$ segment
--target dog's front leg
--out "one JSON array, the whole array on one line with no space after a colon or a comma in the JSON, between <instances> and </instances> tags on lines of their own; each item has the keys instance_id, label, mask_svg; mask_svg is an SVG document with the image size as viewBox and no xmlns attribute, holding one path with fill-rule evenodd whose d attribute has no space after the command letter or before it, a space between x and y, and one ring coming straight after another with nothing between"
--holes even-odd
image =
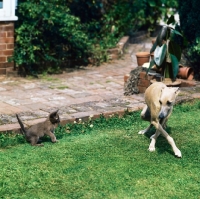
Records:
<instances>
[{"instance_id":1,"label":"dog's front leg","mask_svg":"<svg viewBox=\"0 0 200 199\"><path fill-rule=\"evenodd\" d=\"M159 132L163 134L162 135L166 138L168 142L171 146L174 152L175 156L181 158L182 156L181 152L177 147L172 137L170 136L169 135L162 127L159 122L157 122L153 121L152 123Z\"/></svg>"},{"instance_id":2,"label":"dog's front leg","mask_svg":"<svg viewBox=\"0 0 200 199\"><path fill-rule=\"evenodd\" d=\"M155 145L157 138L160 134L160 131L156 130L156 133L154 134L150 137L151 141L150 146L149 144L149 149L148 150L152 152L153 151L155 151Z\"/></svg>"}]
</instances>

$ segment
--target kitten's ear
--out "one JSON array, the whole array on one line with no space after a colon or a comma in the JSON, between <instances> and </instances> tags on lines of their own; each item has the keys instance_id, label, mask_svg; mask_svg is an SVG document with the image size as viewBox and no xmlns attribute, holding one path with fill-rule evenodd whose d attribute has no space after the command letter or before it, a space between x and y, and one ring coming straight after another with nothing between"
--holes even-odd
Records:
<instances>
[{"instance_id":1,"label":"kitten's ear","mask_svg":"<svg viewBox=\"0 0 200 199\"><path fill-rule=\"evenodd\" d=\"M55 111L51 113L50 112L49 119L52 124L54 124L60 123L59 115L57 114L58 110L56 111Z\"/></svg>"},{"instance_id":2,"label":"kitten's ear","mask_svg":"<svg viewBox=\"0 0 200 199\"><path fill-rule=\"evenodd\" d=\"M52 117L56 115L59 110L59 109L55 111L51 113L50 112L50 117Z\"/></svg>"},{"instance_id":3,"label":"kitten's ear","mask_svg":"<svg viewBox=\"0 0 200 199\"><path fill-rule=\"evenodd\" d=\"M50 120L51 120L56 117L59 110L55 111L54 111L51 113L49 115Z\"/></svg>"}]
</instances>

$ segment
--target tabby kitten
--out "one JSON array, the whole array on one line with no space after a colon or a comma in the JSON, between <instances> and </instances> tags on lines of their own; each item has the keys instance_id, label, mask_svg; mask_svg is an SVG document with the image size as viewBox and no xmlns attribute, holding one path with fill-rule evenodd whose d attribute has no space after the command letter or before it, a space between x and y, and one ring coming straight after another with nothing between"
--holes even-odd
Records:
<instances>
[{"instance_id":1,"label":"tabby kitten","mask_svg":"<svg viewBox=\"0 0 200 199\"><path fill-rule=\"evenodd\" d=\"M24 134L26 141L31 143L32 146L43 146L43 144L39 144L38 142L40 137L42 137L45 135L46 135L50 136L51 140L53 143L57 142L56 138L54 134L54 131L56 124L60 123L59 115L58 114L58 110L49 114L49 115L46 120L42 123L36 124L32 126L26 130L22 122L17 114L16 115L16 116L21 128L21 132Z\"/></svg>"}]
</instances>

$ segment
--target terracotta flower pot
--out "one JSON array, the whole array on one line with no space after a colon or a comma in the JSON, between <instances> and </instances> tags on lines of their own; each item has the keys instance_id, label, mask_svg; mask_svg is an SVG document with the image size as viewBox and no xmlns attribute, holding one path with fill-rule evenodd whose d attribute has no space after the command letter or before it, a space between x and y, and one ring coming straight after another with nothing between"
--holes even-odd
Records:
<instances>
[{"instance_id":1,"label":"terracotta flower pot","mask_svg":"<svg viewBox=\"0 0 200 199\"><path fill-rule=\"evenodd\" d=\"M149 62L150 57L150 53L148 52L140 52L136 53L136 55L138 66L142 66L144 63Z\"/></svg>"},{"instance_id":2,"label":"terracotta flower pot","mask_svg":"<svg viewBox=\"0 0 200 199\"><path fill-rule=\"evenodd\" d=\"M190 67L185 67L181 65L179 67L179 71L177 76L180 78L190 80L192 80L194 76L194 72L192 68Z\"/></svg>"}]
</instances>

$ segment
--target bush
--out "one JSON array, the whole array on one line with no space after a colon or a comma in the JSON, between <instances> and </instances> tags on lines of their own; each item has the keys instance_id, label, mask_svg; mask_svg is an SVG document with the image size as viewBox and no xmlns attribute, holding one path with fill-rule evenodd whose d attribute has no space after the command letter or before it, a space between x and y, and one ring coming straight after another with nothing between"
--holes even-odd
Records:
<instances>
[{"instance_id":1,"label":"bush","mask_svg":"<svg viewBox=\"0 0 200 199\"><path fill-rule=\"evenodd\" d=\"M159 23L162 18L163 21L167 21L170 15L174 14L177 10L178 6L178 1L176 0L161 0L163 1L157 0L145 0L142 2L145 2L144 6L145 18L145 26L150 30L148 31L153 31L155 30L155 26Z\"/></svg>"},{"instance_id":2,"label":"bush","mask_svg":"<svg viewBox=\"0 0 200 199\"><path fill-rule=\"evenodd\" d=\"M185 52L188 59L192 67L194 68L195 72L195 77L199 79L200 69L199 65L200 59L200 28L199 23L200 19L199 15L200 11L200 1L196 0L185 0L183 1L179 0L179 9L180 21L180 25L186 39L187 39L188 43L188 44L187 48Z\"/></svg>"},{"instance_id":3,"label":"bush","mask_svg":"<svg viewBox=\"0 0 200 199\"><path fill-rule=\"evenodd\" d=\"M168 10L169 2L176 2L176 0L165 1L163 5L157 0L153 0L149 1L145 0L141 1L137 0L132 1L128 0L78 0L74 1L68 0L45 0L41 1L37 0L24 0L18 3L17 15L19 19L16 23L16 37L15 52L13 58L16 63L16 65L25 70L25 72L37 73L45 71L48 72L56 72L61 67L70 67L66 64L69 59L77 62L81 61L81 65L87 64L88 58L91 57L95 60L97 65L108 60L107 49L114 47L121 36L126 35L130 35L140 29L144 28L146 29L157 22L163 13L167 14Z\"/></svg>"},{"instance_id":4,"label":"bush","mask_svg":"<svg viewBox=\"0 0 200 199\"><path fill-rule=\"evenodd\" d=\"M70 14L70 10L65 6L58 0L56 2L52 0L50 1L41 1L31 0L23 3L19 3L18 12L19 21L16 24L16 40L14 58L17 65L22 65L26 69L33 72L35 70L40 71L47 70L51 66L56 68L64 63L69 57L72 59L84 59L90 46L87 34L85 33L85 29L80 22L80 19Z\"/></svg>"}]
</instances>

